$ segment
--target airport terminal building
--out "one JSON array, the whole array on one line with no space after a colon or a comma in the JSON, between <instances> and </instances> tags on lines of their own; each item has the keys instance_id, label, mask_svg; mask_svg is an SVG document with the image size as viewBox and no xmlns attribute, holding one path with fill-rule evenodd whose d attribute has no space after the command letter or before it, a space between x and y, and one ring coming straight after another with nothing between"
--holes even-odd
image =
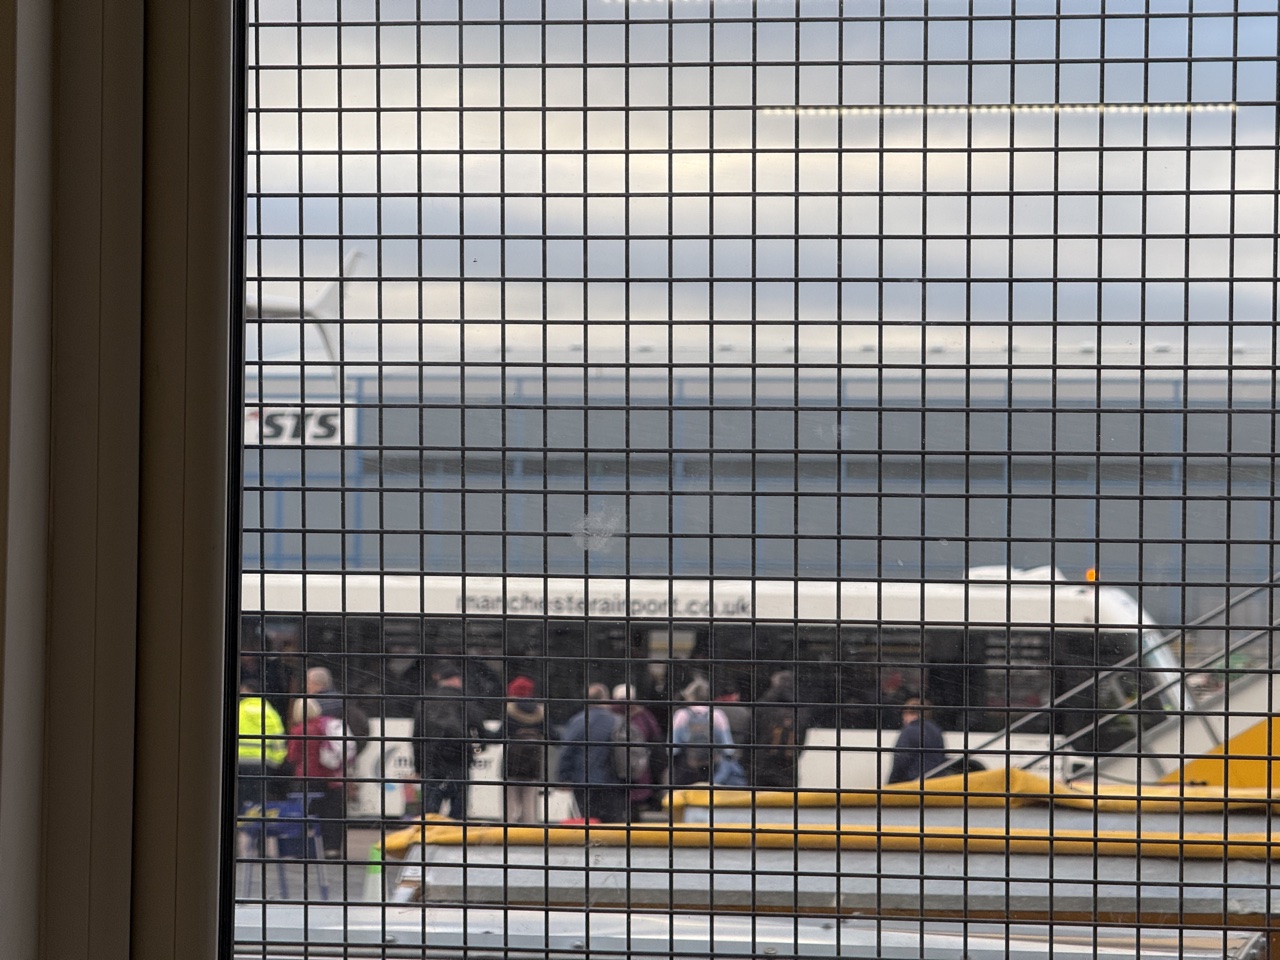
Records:
<instances>
[{"instance_id":1,"label":"airport terminal building","mask_svg":"<svg viewBox=\"0 0 1280 960\"><path fill-rule=\"evenodd\" d=\"M1185 351L1164 346L1100 352L1093 345L978 351L963 344L897 348L881 338L807 346L798 332L780 347L678 354L679 345L598 362L576 343L546 365L508 349L437 362L334 368L281 361L253 364L247 390L243 555L246 571L354 571L664 578L957 579L976 566L1056 567L1070 580L1094 570L1103 581L1127 588L1161 624L1189 623L1221 601L1223 590L1268 582L1275 568L1275 357L1258 350ZM1269 595L1260 593L1249 619L1268 616Z\"/></svg>"}]
</instances>

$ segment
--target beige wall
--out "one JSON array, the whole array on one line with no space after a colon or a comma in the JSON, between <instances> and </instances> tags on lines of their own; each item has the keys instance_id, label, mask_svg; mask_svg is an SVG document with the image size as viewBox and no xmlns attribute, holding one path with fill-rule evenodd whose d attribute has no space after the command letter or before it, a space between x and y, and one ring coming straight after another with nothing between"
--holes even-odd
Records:
<instances>
[{"instance_id":1,"label":"beige wall","mask_svg":"<svg viewBox=\"0 0 1280 960\"><path fill-rule=\"evenodd\" d=\"M219 822L225 562L230 230L231 0L8 0L0 8L0 449L7 469L0 471L0 599L4 622L0 669L0 921L8 957L213 957L219 884Z\"/></svg>"}]
</instances>

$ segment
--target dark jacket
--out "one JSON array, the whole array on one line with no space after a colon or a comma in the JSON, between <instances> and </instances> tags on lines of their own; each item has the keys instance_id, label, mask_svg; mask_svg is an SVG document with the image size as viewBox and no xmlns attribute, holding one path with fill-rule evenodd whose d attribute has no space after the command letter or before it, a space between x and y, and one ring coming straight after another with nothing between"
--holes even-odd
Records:
<instances>
[{"instance_id":1,"label":"dark jacket","mask_svg":"<svg viewBox=\"0 0 1280 960\"><path fill-rule=\"evenodd\" d=\"M435 686L421 702L415 712L415 758L420 772L429 777L431 771L441 767L469 766L473 743L488 738L483 713L467 698L461 689L447 686Z\"/></svg>"},{"instance_id":2,"label":"dark jacket","mask_svg":"<svg viewBox=\"0 0 1280 960\"><path fill-rule=\"evenodd\" d=\"M505 710L503 733L506 744L504 752L504 771L506 780L539 781L544 780L545 760L547 748L547 733L546 712L543 704L530 700L508 701Z\"/></svg>"},{"instance_id":3,"label":"dark jacket","mask_svg":"<svg viewBox=\"0 0 1280 960\"><path fill-rule=\"evenodd\" d=\"M935 723L927 719L920 719L904 726L895 745L893 762L887 783L897 783L918 780L947 763L947 758L942 731Z\"/></svg>"},{"instance_id":4,"label":"dark jacket","mask_svg":"<svg viewBox=\"0 0 1280 960\"><path fill-rule=\"evenodd\" d=\"M598 785L614 785L622 783L616 769L613 735L620 718L604 704L590 706L569 719L563 728L560 739L563 745L560 752L557 772L558 782L565 786Z\"/></svg>"},{"instance_id":5,"label":"dark jacket","mask_svg":"<svg viewBox=\"0 0 1280 960\"><path fill-rule=\"evenodd\" d=\"M753 709L752 783L764 787L794 789L797 785L798 763L808 730L813 726L813 713L808 706L797 704L793 681L775 682Z\"/></svg>"}]
</instances>

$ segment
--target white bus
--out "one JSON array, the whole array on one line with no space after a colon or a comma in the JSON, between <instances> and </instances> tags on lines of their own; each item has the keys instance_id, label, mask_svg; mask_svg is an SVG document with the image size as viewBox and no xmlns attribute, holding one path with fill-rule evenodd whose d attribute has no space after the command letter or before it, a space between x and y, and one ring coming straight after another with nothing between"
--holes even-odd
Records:
<instances>
[{"instance_id":1,"label":"white bus","mask_svg":"<svg viewBox=\"0 0 1280 960\"><path fill-rule=\"evenodd\" d=\"M912 696L928 700L950 743L964 749L982 748L984 766L1026 758L1048 770L1055 744L1066 740L1071 757L1096 756L1118 748L1183 705L1176 660L1132 597L1120 588L1065 579L1054 569L975 568L963 582L595 579L377 574L245 574L242 597L246 656L329 666L370 715L411 717L415 699L428 688L433 667L447 660L463 668L468 692L496 719L501 709L506 683L517 674L532 677L556 724L579 709L588 683L631 683L663 720L686 682L699 674L710 682L714 696L736 693L745 704L762 696L777 671L790 670L810 730L809 750L802 763L802 786L873 785L896 736L902 702ZM837 749L879 749L881 764L837 764L814 748L825 744Z\"/></svg>"}]
</instances>

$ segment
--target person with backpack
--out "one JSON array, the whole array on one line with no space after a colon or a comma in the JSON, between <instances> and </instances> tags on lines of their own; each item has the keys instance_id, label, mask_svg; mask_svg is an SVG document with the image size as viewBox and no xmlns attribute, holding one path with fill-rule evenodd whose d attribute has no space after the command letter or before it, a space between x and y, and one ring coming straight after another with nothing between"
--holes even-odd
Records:
<instances>
[{"instance_id":1,"label":"person with backpack","mask_svg":"<svg viewBox=\"0 0 1280 960\"><path fill-rule=\"evenodd\" d=\"M760 699L755 708L755 731L752 762L754 784L759 787L786 789L796 789L798 764L808 730L813 725L812 710L796 702L794 674L790 671L781 671L773 675L770 688Z\"/></svg>"},{"instance_id":2,"label":"person with backpack","mask_svg":"<svg viewBox=\"0 0 1280 960\"><path fill-rule=\"evenodd\" d=\"M504 755L504 770L505 820L514 823L531 823L539 821L538 800L541 784L545 779L545 762L548 735L545 706L533 699L536 685L528 676L517 676L508 684L503 726L505 744Z\"/></svg>"},{"instance_id":3,"label":"person with backpack","mask_svg":"<svg viewBox=\"0 0 1280 960\"><path fill-rule=\"evenodd\" d=\"M290 710L290 726L287 757L294 777L301 778L303 791L308 799L307 814L320 820L320 833L326 859L339 859L345 857L345 806L347 770L356 757L355 742L340 719L323 713L317 699L295 699Z\"/></svg>"},{"instance_id":4,"label":"person with backpack","mask_svg":"<svg viewBox=\"0 0 1280 960\"><path fill-rule=\"evenodd\" d=\"M445 665L438 670L436 684L423 699L415 713L414 745L417 770L423 781L422 808L424 813L440 813L445 800L449 802L449 816L456 820L466 819L469 772L475 742L489 738L481 711L465 697L461 674L455 666Z\"/></svg>"},{"instance_id":5,"label":"person with backpack","mask_svg":"<svg viewBox=\"0 0 1280 960\"><path fill-rule=\"evenodd\" d=\"M626 821L628 789L616 769L615 733L623 720L608 707L609 687L594 682L588 689L588 701L584 708L568 720L561 731L561 746L556 774L563 788L572 790L580 816L584 822L618 823Z\"/></svg>"},{"instance_id":6,"label":"person with backpack","mask_svg":"<svg viewBox=\"0 0 1280 960\"><path fill-rule=\"evenodd\" d=\"M323 716L337 718L353 738L357 754L363 749L369 738L369 723L367 715L349 694L344 696L336 690L331 671L324 667L312 667L306 673L306 696L316 702Z\"/></svg>"},{"instance_id":7,"label":"person with backpack","mask_svg":"<svg viewBox=\"0 0 1280 960\"><path fill-rule=\"evenodd\" d=\"M614 710L622 720L615 731L615 765L621 778L631 785L628 797L628 820L633 821L639 819L640 812L649 805L654 797L651 755L653 746L662 740L662 731L655 717L646 707L636 701L635 686L623 683L613 689Z\"/></svg>"},{"instance_id":8,"label":"person with backpack","mask_svg":"<svg viewBox=\"0 0 1280 960\"><path fill-rule=\"evenodd\" d=\"M714 781L717 766L721 761L734 757L733 740L729 723L723 711L709 705L710 687L706 680L698 677L687 685L680 696L689 704L675 711L672 721L671 737L673 748L669 779L672 786Z\"/></svg>"}]
</instances>

